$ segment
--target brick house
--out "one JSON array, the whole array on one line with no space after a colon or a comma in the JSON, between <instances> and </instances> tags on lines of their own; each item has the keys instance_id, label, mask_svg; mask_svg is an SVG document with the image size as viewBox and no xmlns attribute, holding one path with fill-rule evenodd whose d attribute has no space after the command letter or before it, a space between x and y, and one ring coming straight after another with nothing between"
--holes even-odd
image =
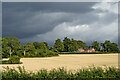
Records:
<instances>
[{"instance_id":1,"label":"brick house","mask_svg":"<svg viewBox=\"0 0 120 80\"><path fill-rule=\"evenodd\" d=\"M78 50L78 51L83 52L95 52L95 49L94 48L90 49L85 49L81 48L79 49Z\"/></svg>"},{"instance_id":2,"label":"brick house","mask_svg":"<svg viewBox=\"0 0 120 80\"><path fill-rule=\"evenodd\" d=\"M78 50L78 51L82 52L86 52L85 51L83 48L81 48L79 49Z\"/></svg>"}]
</instances>

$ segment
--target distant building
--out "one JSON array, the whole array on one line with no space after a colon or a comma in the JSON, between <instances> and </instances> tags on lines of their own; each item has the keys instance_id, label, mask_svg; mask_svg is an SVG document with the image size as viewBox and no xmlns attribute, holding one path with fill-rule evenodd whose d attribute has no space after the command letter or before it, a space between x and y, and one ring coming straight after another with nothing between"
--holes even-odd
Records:
<instances>
[{"instance_id":1,"label":"distant building","mask_svg":"<svg viewBox=\"0 0 120 80\"><path fill-rule=\"evenodd\" d=\"M93 52L95 52L95 49L93 48L90 50Z\"/></svg>"},{"instance_id":2,"label":"distant building","mask_svg":"<svg viewBox=\"0 0 120 80\"><path fill-rule=\"evenodd\" d=\"M78 50L78 51L83 52L95 52L95 49L94 48L90 49L85 49L81 48L79 49Z\"/></svg>"},{"instance_id":3,"label":"distant building","mask_svg":"<svg viewBox=\"0 0 120 80\"><path fill-rule=\"evenodd\" d=\"M82 52L86 51L82 48L78 49L78 51Z\"/></svg>"}]
</instances>

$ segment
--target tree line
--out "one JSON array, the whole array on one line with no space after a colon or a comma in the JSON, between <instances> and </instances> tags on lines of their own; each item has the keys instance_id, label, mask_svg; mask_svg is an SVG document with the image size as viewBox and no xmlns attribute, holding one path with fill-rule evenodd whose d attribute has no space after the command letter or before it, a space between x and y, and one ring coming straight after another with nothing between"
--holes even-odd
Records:
<instances>
[{"instance_id":1,"label":"tree line","mask_svg":"<svg viewBox=\"0 0 120 80\"><path fill-rule=\"evenodd\" d=\"M59 54L51 50L49 50L49 46L48 46L47 42L43 42L39 43L40 42L29 43L22 45L20 45L20 42L18 38L14 37L5 37L1 39L2 41L2 57L9 57L15 55L19 56L20 57L45 57L56 56Z\"/></svg>"},{"instance_id":2,"label":"tree line","mask_svg":"<svg viewBox=\"0 0 120 80\"><path fill-rule=\"evenodd\" d=\"M80 40L76 40L72 38L73 39L69 39L68 37L66 37L63 39L63 43L60 39L55 40L54 47L57 51L62 52L72 52L76 51L80 48L87 49L93 48L97 51L104 52L119 52L118 44L116 43L111 43L110 40L106 40L104 43L100 43L96 41L93 41L91 46L87 46L87 43L84 42Z\"/></svg>"},{"instance_id":3,"label":"tree line","mask_svg":"<svg viewBox=\"0 0 120 80\"><path fill-rule=\"evenodd\" d=\"M53 47L48 46L48 43L46 42L40 42L42 43L37 42L29 43L22 45L20 45L20 42L18 38L14 37L5 37L0 39L2 43L2 57L9 57L13 55L17 55L21 57L31 57L38 56L42 57L53 56L57 56L58 54L58 52L72 52L76 51L80 48L87 49L93 48L97 51L104 52L119 52L118 44L116 43L112 43L108 40L107 40L103 43L98 43L97 41L93 41L92 44L92 46L87 46L87 43L83 42L85 41L77 40L73 39L73 38L71 39L67 37L64 38L63 41L60 39L55 40L55 42Z\"/></svg>"}]
</instances>

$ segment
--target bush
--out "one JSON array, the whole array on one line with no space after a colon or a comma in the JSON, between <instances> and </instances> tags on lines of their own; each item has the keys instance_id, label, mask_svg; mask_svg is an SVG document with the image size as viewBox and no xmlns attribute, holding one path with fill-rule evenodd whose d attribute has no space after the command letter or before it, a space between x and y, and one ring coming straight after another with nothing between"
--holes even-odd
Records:
<instances>
[{"instance_id":1,"label":"bush","mask_svg":"<svg viewBox=\"0 0 120 80\"><path fill-rule=\"evenodd\" d=\"M47 56L51 57L52 56L58 56L58 53L51 50L48 50L47 52Z\"/></svg>"},{"instance_id":2,"label":"bush","mask_svg":"<svg viewBox=\"0 0 120 80\"><path fill-rule=\"evenodd\" d=\"M63 66L63 68L53 69L49 71L45 69L42 69L36 72L32 72L26 71L24 67L20 67L19 65L18 70L14 69L15 68L3 67L5 68L2 72L2 80L10 79L11 80L11 79L14 80L20 80L18 79L23 80L119 80L120 78L120 70L117 68L111 67L107 67L103 69L102 67L93 67L76 70L78 71L76 72L67 71Z\"/></svg>"},{"instance_id":3,"label":"bush","mask_svg":"<svg viewBox=\"0 0 120 80\"><path fill-rule=\"evenodd\" d=\"M7 60L5 60L1 62L3 63L1 64L9 64Z\"/></svg>"},{"instance_id":4,"label":"bush","mask_svg":"<svg viewBox=\"0 0 120 80\"><path fill-rule=\"evenodd\" d=\"M23 57L47 57L58 56L58 53L51 50L44 49L40 49L32 52L26 52L26 55Z\"/></svg>"},{"instance_id":5,"label":"bush","mask_svg":"<svg viewBox=\"0 0 120 80\"><path fill-rule=\"evenodd\" d=\"M20 57L16 56L13 56L9 58L8 63L11 64L19 64L20 62Z\"/></svg>"}]
</instances>

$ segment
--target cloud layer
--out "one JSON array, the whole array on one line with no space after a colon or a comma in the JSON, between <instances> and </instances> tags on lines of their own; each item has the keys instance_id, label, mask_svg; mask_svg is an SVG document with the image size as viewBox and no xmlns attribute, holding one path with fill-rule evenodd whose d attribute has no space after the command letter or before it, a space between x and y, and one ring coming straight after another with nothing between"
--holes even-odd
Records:
<instances>
[{"instance_id":1,"label":"cloud layer","mask_svg":"<svg viewBox=\"0 0 120 80\"><path fill-rule=\"evenodd\" d=\"M79 40L83 40L87 42L89 42L95 40L101 42L108 39L112 41L113 42L117 42L118 36L118 20L117 16L118 12L117 7L117 3L112 3L102 2L104 3L97 2L99 3L91 2L81 2L75 3L61 2L51 3L53 2L47 3L42 2L36 3L25 3L27 2L22 3L18 2L20 3L3 3L3 37L7 36L11 36L18 37L22 42L22 43L38 41L40 42L42 41L46 41L50 43L48 44L52 44L53 43L55 39L60 38L62 39L67 36L71 38L74 38Z\"/></svg>"}]
</instances>

